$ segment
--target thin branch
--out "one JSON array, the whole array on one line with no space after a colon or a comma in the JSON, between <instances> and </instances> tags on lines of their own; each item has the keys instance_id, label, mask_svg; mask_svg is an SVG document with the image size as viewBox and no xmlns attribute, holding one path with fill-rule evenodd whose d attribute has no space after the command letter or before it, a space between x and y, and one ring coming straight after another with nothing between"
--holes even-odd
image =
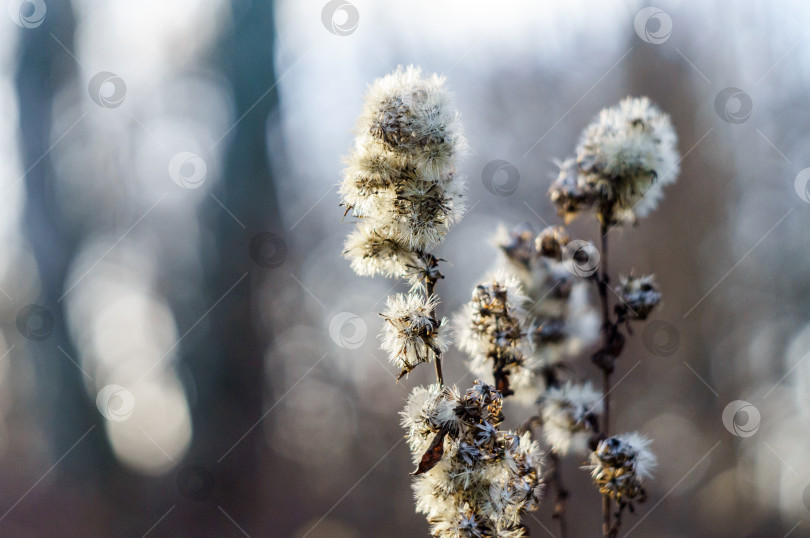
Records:
<instances>
[{"instance_id":1,"label":"thin branch","mask_svg":"<svg viewBox=\"0 0 810 538\"><path fill-rule=\"evenodd\" d=\"M608 261L607 218L603 218L600 229L601 243L601 268L598 285L600 299L602 308L604 351L608 353L612 345L612 336L616 332L610 317L607 290L609 280L608 267ZM602 360L598 365L602 370L604 401L604 407L601 433L605 436L609 436L610 416L609 396L610 388L610 375L612 371L613 357L607 357L602 353ZM609 536L611 532L611 502L609 496L603 494L602 503L602 513L603 519L602 530L605 537Z\"/></svg>"},{"instance_id":2,"label":"thin branch","mask_svg":"<svg viewBox=\"0 0 810 538\"><path fill-rule=\"evenodd\" d=\"M552 464L552 469L550 479L552 486L556 490L554 510L552 517L557 520L560 532L560 538L567 538L567 526L565 517L566 509L566 503L569 493L563 483L561 475L560 462L559 456L552 451L549 454L549 459Z\"/></svg>"},{"instance_id":3,"label":"thin branch","mask_svg":"<svg viewBox=\"0 0 810 538\"><path fill-rule=\"evenodd\" d=\"M443 372L442 371L441 355L437 353L434 361L437 381L440 386L444 386ZM428 275L426 278L426 295L428 300L433 296L435 287L438 277ZM438 260L433 255L429 254L430 262L428 263L438 265ZM436 320L436 308L434 307L431 312L431 317Z\"/></svg>"}]
</instances>

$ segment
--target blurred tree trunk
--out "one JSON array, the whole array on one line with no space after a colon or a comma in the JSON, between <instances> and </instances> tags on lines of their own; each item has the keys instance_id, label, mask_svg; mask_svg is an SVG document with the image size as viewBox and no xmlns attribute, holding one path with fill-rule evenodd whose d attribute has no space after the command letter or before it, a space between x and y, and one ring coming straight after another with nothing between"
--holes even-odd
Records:
<instances>
[{"instance_id":1,"label":"blurred tree trunk","mask_svg":"<svg viewBox=\"0 0 810 538\"><path fill-rule=\"evenodd\" d=\"M214 244L202 257L207 267L206 282L206 304L213 304L227 292L221 303L212 310L206 335L195 339L197 345L182 354L196 384L197 401L193 412L194 440L188 460L209 470L215 482L213 500L250 534L264 534L262 523L249 519L264 512L258 505L260 494L260 447L263 443L263 424L256 424L265 410L264 355L267 344L258 325L258 287L267 272L249 257L250 240L260 232L274 230L278 222L278 212L267 148L267 121L277 110L274 65L274 27L272 2L243 2L234 0L232 7L234 25L224 31L222 41L212 55L229 80L233 91L236 126L221 143L228 145L222 179L212 192L240 222L216 203L204 204L201 219L213 232ZM210 534L212 527L234 531L234 525L209 505L200 508L194 528Z\"/></svg>"},{"instance_id":2,"label":"blurred tree trunk","mask_svg":"<svg viewBox=\"0 0 810 538\"><path fill-rule=\"evenodd\" d=\"M26 341L28 359L33 361L35 370L38 408L31 410L34 417L44 419L43 429L51 444L51 458L54 462L70 451L69 455L49 475L56 483L48 496L31 497L15 509L21 519L43 525L64 524L60 529L61 535L80 535L92 525L86 518L76 516L83 512L103 517L103 509L86 492L96 492L102 480L110 478L109 467L115 464L103 434L102 418L87 395L81 371L59 351L59 346L72 357L77 357L65 325L64 303L59 300L65 288L65 279L81 238L80 233L67 222L54 198L55 185L61 179L49 156L49 148L63 132L52 133L54 97L60 89L74 83L77 76L76 64L56 41L72 49L75 26L73 10L69 0L47 2L47 15L42 25L37 28L20 30L19 57L16 77L21 149L21 169L26 170L23 232L31 245L38 267L42 290L37 302L48 309L55 319L54 331L43 341ZM54 515L48 523L35 515L44 511ZM86 493L82 496L70 494L80 490ZM43 527L42 532L53 532L52 528ZM18 311L26 305L14 304Z\"/></svg>"}]
</instances>

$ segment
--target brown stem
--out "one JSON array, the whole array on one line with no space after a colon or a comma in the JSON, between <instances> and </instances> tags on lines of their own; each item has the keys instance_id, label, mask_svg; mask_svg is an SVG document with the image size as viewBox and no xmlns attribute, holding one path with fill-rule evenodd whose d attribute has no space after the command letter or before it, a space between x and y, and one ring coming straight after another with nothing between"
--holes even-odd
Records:
<instances>
[{"instance_id":1,"label":"brown stem","mask_svg":"<svg viewBox=\"0 0 810 538\"><path fill-rule=\"evenodd\" d=\"M441 356L437 353L434 362L437 379L439 386L443 386L444 384L441 360ZM426 293L428 300L433 296L437 278L428 276L426 279ZM431 313L431 318L436 319L436 309L434 307ZM434 262L435 264L435 257Z\"/></svg>"},{"instance_id":2,"label":"brown stem","mask_svg":"<svg viewBox=\"0 0 810 538\"><path fill-rule=\"evenodd\" d=\"M600 299L602 308L603 326L603 335L605 347L609 347L609 327L611 323L610 318L607 292L608 280L608 252L607 229L606 225L602 224L600 229L601 243L601 256L600 263L601 273L598 286Z\"/></svg>"},{"instance_id":3,"label":"brown stem","mask_svg":"<svg viewBox=\"0 0 810 538\"><path fill-rule=\"evenodd\" d=\"M605 395L604 400L604 410L602 432L605 436L609 436L609 400L607 395L610 389L610 374L607 370L603 370L603 390ZM603 529L603 535L606 537L610 535L611 529L611 504L610 497L606 495L603 495L602 502Z\"/></svg>"},{"instance_id":4,"label":"brown stem","mask_svg":"<svg viewBox=\"0 0 810 538\"><path fill-rule=\"evenodd\" d=\"M625 505L620 505L615 515L616 519L611 529L610 538L616 538L618 535L619 529L621 525L622 519L622 515Z\"/></svg>"},{"instance_id":5,"label":"brown stem","mask_svg":"<svg viewBox=\"0 0 810 538\"><path fill-rule=\"evenodd\" d=\"M610 318L607 288L609 279L608 272L608 256L607 225L608 219L603 218L600 229L601 243L601 258L600 262L601 270L598 285L599 293L602 309L602 316L603 320L602 329L605 349L608 350L611 346L612 322ZM609 437L610 413L609 399L610 383L610 375L612 371L612 357L609 366L604 363L600 365L603 375L604 408L601 434ZM609 536L611 532L611 502L609 496L603 495L602 502L602 513L603 519L602 530L605 537Z\"/></svg>"},{"instance_id":6,"label":"brown stem","mask_svg":"<svg viewBox=\"0 0 810 538\"><path fill-rule=\"evenodd\" d=\"M559 456L553 452L550 452L549 457L552 464L551 480L552 486L556 492L554 510L552 517L557 520L560 532L560 538L567 538L567 526L565 518L566 507L566 503L569 493L562 482Z\"/></svg>"}]
</instances>

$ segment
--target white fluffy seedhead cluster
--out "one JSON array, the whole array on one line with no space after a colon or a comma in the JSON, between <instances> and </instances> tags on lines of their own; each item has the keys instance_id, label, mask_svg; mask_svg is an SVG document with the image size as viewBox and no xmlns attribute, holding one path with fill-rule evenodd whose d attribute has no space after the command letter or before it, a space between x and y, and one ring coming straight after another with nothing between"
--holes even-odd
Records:
<instances>
[{"instance_id":1,"label":"white fluffy seedhead cluster","mask_svg":"<svg viewBox=\"0 0 810 538\"><path fill-rule=\"evenodd\" d=\"M632 275L620 277L620 285L616 287L616 291L622 302L617 308L618 313L631 319L644 320L648 317L651 312L661 301L661 294L655 281L654 275L648 275L639 277Z\"/></svg>"},{"instance_id":2,"label":"white fluffy seedhead cluster","mask_svg":"<svg viewBox=\"0 0 810 538\"><path fill-rule=\"evenodd\" d=\"M370 276L378 274L401 277L417 273L426 259L419 255L440 243L451 226L460 219L461 211L461 183L456 173L455 162L465 145L456 113L450 106L448 95L443 87L444 79L435 75L423 77L419 69L411 66L396 71L375 81L369 88L353 149L347 157L340 192L345 209L360 220L356 229L347 240L344 253L358 274Z\"/></svg>"},{"instance_id":3,"label":"white fluffy seedhead cluster","mask_svg":"<svg viewBox=\"0 0 810 538\"><path fill-rule=\"evenodd\" d=\"M455 387L443 386L433 384L426 388L418 386L413 389L407 401L406 407L401 413L403 426L406 430L406 437L410 448L414 455L422 455L428 447L432 437L442 429L446 429L450 432L458 432L461 426L460 419L456 412L460 397Z\"/></svg>"},{"instance_id":4,"label":"white fluffy seedhead cluster","mask_svg":"<svg viewBox=\"0 0 810 538\"><path fill-rule=\"evenodd\" d=\"M520 399L526 401L534 401L544 386L557 385L561 374L562 362L575 356L598 339L600 327L599 316L591 301L588 283L568 270L564 264L562 255L570 239L563 227L548 227L537 235L527 226L521 226L508 233L502 228L496 241L504 256L504 270L518 278L528 294L527 320L528 324L527 339L531 349L520 375L514 378L513 388Z\"/></svg>"},{"instance_id":5,"label":"white fluffy seedhead cluster","mask_svg":"<svg viewBox=\"0 0 810 538\"><path fill-rule=\"evenodd\" d=\"M649 448L651 441L638 432L611 437L600 441L596 450L591 455L591 463L590 467L593 479L602 494L610 497L622 506L646 500L646 493L643 486L646 479L651 478L651 474L656 465L656 458Z\"/></svg>"},{"instance_id":6,"label":"white fluffy seedhead cluster","mask_svg":"<svg viewBox=\"0 0 810 538\"><path fill-rule=\"evenodd\" d=\"M548 389L541 398L540 413L544 438L554 452L561 455L566 455L570 453L585 454L589 451L589 442L591 438L598 430L598 421L603 412L603 396L601 392L595 390L589 382L578 384L569 381L563 385Z\"/></svg>"},{"instance_id":7,"label":"white fluffy seedhead cluster","mask_svg":"<svg viewBox=\"0 0 810 538\"><path fill-rule=\"evenodd\" d=\"M538 445L527 433L521 436L497 428L502 420L502 395L493 387L477 382L461 396L454 388L434 386L414 389L402 414L406 435L416 463L422 461L426 451L440 441L441 459L425 472L416 477L413 487L418 511L426 514L433 535L443 537L525 536L525 530L519 521L522 513L536 509L540 499L542 453Z\"/></svg>"},{"instance_id":8,"label":"white fluffy seedhead cluster","mask_svg":"<svg viewBox=\"0 0 810 538\"><path fill-rule=\"evenodd\" d=\"M679 155L677 149L677 137L669 117L645 97L637 98L627 97L616 106L602 110L583 132L576 153L576 159L570 159L560 163L560 173L550 190L550 196L561 214L568 220L584 210L593 208L603 224L611 224L626 221L633 222L636 217L643 217L656 207L662 195L661 187L674 182L679 172Z\"/></svg>"},{"instance_id":9,"label":"white fluffy seedhead cluster","mask_svg":"<svg viewBox=\"0 0 810 538\"><path fill-rule=\"evenodd\" d=\"M473 292L471 301L465 305L457 316L456 325L458 334L459 348L470 355L471 359L470 367L477 376L487 379L494 379L495 386L506 397L514 392L510 387L510 376L519 376L526 364L528 348L526 337L525 296L517 278L501 273L497 273L478 285Z\"/></svg>"},{"instance_id":10,"label":"white fluffy seedhead cluster","mask_svg":"<svg viewBox=\"0 0 810 538\"><path fill-rule=\"evenodd\" d=\"M381 334L382 342L381 346L389 355L390 360L401 370L400 378L408 373L420 363L434 361L448 348L449 342L446 325L446 317L439 320L435 318L435 309L438 302L435 295L428 298L417 292L412 292L407 294L398 294L388 297L386 311L380 315L386 320Z\"/></svg>"}]
</instances>

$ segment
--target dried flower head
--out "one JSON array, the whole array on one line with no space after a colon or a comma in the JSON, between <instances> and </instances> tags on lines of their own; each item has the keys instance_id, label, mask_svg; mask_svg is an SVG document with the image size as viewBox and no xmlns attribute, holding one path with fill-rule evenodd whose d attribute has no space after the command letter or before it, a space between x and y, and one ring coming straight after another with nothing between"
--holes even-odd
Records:
<instances>
[{"instance_id":1,"label":"dried flower head","mask_svg":"<svg viewBox=\"0 0 810 538\"><path fill-rule=\"evenodd\" d=\"M615 106L603 110L583 132L577 150L575 171L570 160L563 163L559 176L550 189L550 196L561 214L569 219L582 210L593 207L603 224L612 224L627 220L632 222L637 217L643 217L655 208L662 195L660 187L675 181L679 171L679 155L677 149L677 137L668 115L662 112L645 97L639 98L628 97Z\"/></svg>"},{"instance_id":2,"label":"dried flower head","mask_svg":"<svg viewBox=\"0 0 810 538\"><path fill-rule=\"evenodd\" d=\"M639 433L630 433L604 439L599 442L596 450L591 455L591 473L595 483L602 494L610 497L622 506L636 502L644 502L646 498L646 493L643 487L645 480L651 478L651 473L656 465L656 458L649 448L651 441Z\"/></svg>"},{"instance_id":3,"label":"dried flower head","mask_svg":"<svg viewBox=\"0 0 810 538\"><path fill-rule=\"evenodd\" d=\"M555 163L559 169L557 177L549 189L549 198L557 208L558 212L564 219L566 224L573 220L578 214L592 207L596 199L596 193L586 185L580 178L576 158L572 157Z\"/></svg>"},{"instance_id":4,"label":"dried flower head","mask_svg":"<svg viewBox=\"0 0 810 538\"><path fill-rule=\"evenodd\" d=\"M406 430L406 434L411 450L420 456L426 449L432 437L444 428L451 433L458 432L460 425L459 415L455 412L460 398L455 388L434 384L427 387L415 387L410 394L405 408L400 414L402 418L401 424Z\"/></svg>"},{"instance_id":5,"label":"dried flower head","mask_svg":"<svg viewBox=\"0 0 810 538\"><path fill-rule=\"evenodd\" d=\"M494 387L480 381L476 381L472 387L468 389L460 399L459 412L462 416L467 418L467 422L475 423L483 421L495 425L499 424L503 419L502 409L503 405L503 395Z\"/></svg>"},{"instance_id":6,"label":"dried flower head","mask_svg":"<svg viewBox=\"0 0 810 538\"><path fill-rule=\"evenodd\" d=\"M406 275L410 267L418 264L418 256L406 245L378 232L369 223L361 222L349 235L345 244L344 256L351 260L351 267L358 274L362 276L373 276L379 274L391 277Z\"/></svg>"},{"instance_id":7,"label":"dried flower head","mask_svg":"<svg viewBox=\"0 0 810 538\"><path fill-rule=\"evenodd\" d=\"M617 286L616 291L623 304L616 305L617 312L620 316L633 319L644 320L648 317L651 312L661 301L661 295L655 280L654 275L650 275L638 277L631 275L621 277L619 286Z\"/></svg>"},{"instance_id":8,"label":"dried flower head","mask_svg":"<svg viewBox=\"0 0 810 538\"><path fill-rule=\"evenodd\" d=\"M557 453L563 455L571 453L587 453L589 440L598 429L598 421L603 411L603 396L601 392L594 390L590 383L576 384L569 381L561 386L548 389L541 398L541 414L544 438L551 448Z\"/></svg>"},{"instance_id":9,"label":"dried flower head","mask_svg":"<svg viewBox=\"0 0 810 538\"><path fill-rule=\"evenodd\" d=\"M456 324L460 348L472 357L471 367L476 374L486 378L494 378L494 382L499 391L506 396L512 394L508 377L524 366L528 349L525 337L525 313L522 306L526 300L518 280L514 277L508 277L503 274L497 274L488 278L474 290L471 301L465 305L457 318Z\"/></svg>"},{"instance_id":10,"label":"dried flower head","mask_svg":"<svg viewBox=\"0 0 810 538\"><path fill-rule=\"evenodd\" d=\"M462 212L462 185L456 173L455 160L465 147L456 112L449 107L449 98L443 87L443 79L436 76L423 77L417 67L402 68L374 82L368 92L353 149L345 160L347 164L339 190L347 212L360 219L357 229L349 236L344 254L352 263L353 269L362 275L413 276L408 270L422 253L438 245L453 224L459 220Z\"/></svg>"},{"instance_id":11,"label":"dried flower head","mask_svg":"<svg viewBox=\"0 0 810 538\"><path fill-rule=\"evenodd\" d=\"M511 232L501 229L496 240L503 254L503 271L517 278L527 293L525 342L529 347L523 350L525 360L510 371L510 385L517 398L525 403L533 403L545 387L559 385L567 370L563 361L573 357L598 339L600 326L599 316L592 303L588 283L568 270L562 259L562 253L570 238L563 227L548 227L536 235L528 225L521 225ZM483 375L478 369L475 374Z\"/></svg>"},{"instance_id":12,"label":"dried flower head","mask_svg":"<svg viewBox=\"0 0 810 538\"><path fill-rule=\"evenodd\" d=\"M408 373L420 363L433 361L447 349L449 342L446 333L446 319L437 320L434 316L437 300L435 296L428 298L418 293L392 295L388 298L386 311L381 315L386 321L382 333L382 349L388 352L391 362L401 369L400 378Z\"/></svg>"},{"instance_id":13,"label":"dried flower head","mask_svg":"<svg viewBox=\"0 0 810 538\"><path fill-rule=\"evenodd\" d=\"M536 249L534 244L535 238L535 233L531 226L526 222L515 227L511 230L507 230L503 225L499 226L494 239L494 244L499 248L511 265L515 265L515 269L530 270L533 260L536 254Z\"/></svg>"},{"instance_id":14,"label":"dried flower head","mask_svg":"<svg viewBox=\"0 0 810 538\"><path fill-rule=\"evenodd\" d=\"M547 258L552 258L558 261L562 261L562 255L564 247L570 242L570 238L564 228L560 226L549 226L539 233L535 239L535 249L538 255Z\"/></svg>"},{"instance_id":15,"label":"dried flower head","mask_svg":"<svg viewBox=\"0 0 810 538\"><path fill-rule=\"evenodd\" d=\"M448 94L444 88L444 78L437 75L423 76L419 67L409 66L405 68L399 67L395 72L377 80L370 86L360 121L360 131L365 131L392 151L411 156L416 166L435 175L453 165L453 160L463 148L465 143L461 135L458 114L450 107Z\"/></svg>"},{"instance_id":16,"label":"dried flower head","mask_svg":"<svg viewBox=\"0 0 810 538\"><path fill-rule=\"evenodd\" d=\"M449 537L468 536L525 536L525 530L519 521L522 513L537 509L541 490L541 468L543 456L538 444L528 433L521 436L496 428L502 419L502 395L493 387L478 381L460 397L455 389L432 387L414 389L402 417L414 461L420 463L413 486L418 511L427 515L433 536ZM430 465L423 467L426 458L430 459Z\"/></svg>"}]
</instances>

